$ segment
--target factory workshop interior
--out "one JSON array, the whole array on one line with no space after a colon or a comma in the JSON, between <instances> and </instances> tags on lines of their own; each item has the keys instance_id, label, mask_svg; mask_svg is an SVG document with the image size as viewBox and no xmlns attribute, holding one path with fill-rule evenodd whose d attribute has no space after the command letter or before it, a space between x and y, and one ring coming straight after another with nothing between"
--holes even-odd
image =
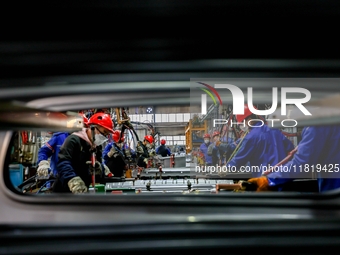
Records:
<instances>
[{"instance_id":1,"label":"factory workshop interior","mask_svg":"<svg viewBox=\"0 0 340 255\"><path fill-rule=\"evenodd\" d=\"M251 155L248 161L241 167L225 168L233 160L241 149L249 130L245 131L241 125L231 125L232 121L240 123L239 115L233 115L232 104L222 106L212 104L206 114L195 112L189 106L169 107L155 106L125 107L90 109L80 109L61 112L48 116L74 129L66 130L47 127L45 131L37 130L21 130L15 133L11 141L10 162L9 166L10 178L14 188L18 193L30 195L44 195L53 194L63 164L58 164L58 155L67 137L78 130L89 129L95 141L95 130L99 130L101 135L105 129L98 129L98 123L100 127L112 129L112 133L105 133L105 138L100 143L87 162L91 179L84 187L71 188L69 180L66 192L73 193L93 193L111 195L136 195L141 193L156 194L162 193L193 194L217 194L225 192L253 192L260 191L259 183L247 181L267 175L266 169L250 166L252 162ZM270 191L280 191L310 193L319 191L316 173L310 171L300 178L269 188ZM282 165L292 159L301 139L302 127L280 127L280 133L291 143L288 151L276 162L276 166ZM107 122L98 122L97 116L108 116ZM257 104L256 109L267 109L269 105L263 104ZM222 122L216 125L216 120L231 120ZM247 117L247 108L243 116ZM264 120L269 116L264 116Z\"/></svg>"}]
</instances>

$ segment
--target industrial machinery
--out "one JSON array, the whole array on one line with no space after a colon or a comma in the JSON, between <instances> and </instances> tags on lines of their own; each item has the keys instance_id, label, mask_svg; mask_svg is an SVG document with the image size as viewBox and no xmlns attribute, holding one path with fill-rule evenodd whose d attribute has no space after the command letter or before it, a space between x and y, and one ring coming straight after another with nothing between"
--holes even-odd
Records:
<instances>
[{"instance_id":1,"label":"industrial machinery","mask_svg":"<svg viewBox=\"0 0 340 255\"><path fill-rule=\"evenodd\" d=\"M202 122L198 121L198 119L190 119L185 128L186 146L186 153L188 153L192 152L195 148L195 147L199 148L200 144L204 143L203 142L203 136L206 132L207 133L208 128L207 119Z\"/></svg>"}]
</instances>

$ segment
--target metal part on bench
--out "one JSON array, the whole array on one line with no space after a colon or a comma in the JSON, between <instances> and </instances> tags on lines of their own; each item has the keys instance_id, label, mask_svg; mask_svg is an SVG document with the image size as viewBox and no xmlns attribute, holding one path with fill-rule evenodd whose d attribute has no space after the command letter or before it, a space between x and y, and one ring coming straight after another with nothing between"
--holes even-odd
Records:
<instances>
[{"instance_id":1,"label":"metal part on bench","mask_svg":"<svg viewBox=\"0 0 340 255\"><path fill-rule=\"evenodd\" d=\"M176 167L174 168L162 168L162 169L161 173L158 168L147 168L142 171L141 176L143 178L154 178L161 175L163 177L161 178L176 177L199 178L218 179L247 179L252 178L252 177L251 173L229 173L222 177L217 174L204 173L195 171L195 168L191 167ZM137 175L133 173L133 177L137 177Z\"/></svg>"},{"instance_id":2,"label":"metal part on bench","mask_svg":"<svg viewBox=\"0 0 340 255\"><path fill-rule=\"evenodd\" d=\"M214 189L216 184L221 183L226 183L233 184L233 180L220 180L198 179L171 179L163 180L157 179L159 180L140 180L121 182L106 183L106 190L116 190L120 189L129 190L140 190L144 192L179 192L181 193L185 191L192 190L205 192L209 192Z\"/></svg>"},{"instance_id":3,"label":"metal part on bench","mask_svg":"<svg viewBox=\"0 0 340 255\"><path fill-rule=\"evenodd\" d=\"M162 169L161 173L160 170L157 168L152 168L144 169L141 175L143 177L155 177L156 175L159 176L161 175L163 177L188 177L194 175L195 173L188 168L184 167L181 167L177 168L162 168Z\"/></svg>"}]
</instances>

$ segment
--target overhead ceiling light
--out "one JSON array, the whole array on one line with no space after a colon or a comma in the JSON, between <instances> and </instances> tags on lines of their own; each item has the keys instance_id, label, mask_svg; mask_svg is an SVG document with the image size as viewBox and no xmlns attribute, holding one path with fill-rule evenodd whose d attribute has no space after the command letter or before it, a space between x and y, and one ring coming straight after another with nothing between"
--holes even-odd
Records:
<instances>
[{"instance_id":1,"label":"overhead ceiling light","mask_svg":"<svg viewBox=\"0 0 340 255\"><path fill-rule=\"evenodd\" d=\"M150 114L151 113L153 112L153 108L152 107L148 107L146 110L146 112Z\"/></svg>"}]
</instances>

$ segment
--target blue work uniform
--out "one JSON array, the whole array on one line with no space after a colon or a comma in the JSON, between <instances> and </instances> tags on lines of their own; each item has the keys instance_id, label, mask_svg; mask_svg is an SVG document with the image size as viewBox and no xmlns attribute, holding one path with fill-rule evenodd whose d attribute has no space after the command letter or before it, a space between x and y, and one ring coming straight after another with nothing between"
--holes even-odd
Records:
<instances>
[{"instance_id":1,"label":"blue work uniform","mask_svg":"<svg viewBox=\"0 0 340 255\"><path fill-rule=\"evenodd\" d=\"M224 156L225 159L224 164L228 162L230 159L231 161L231 156L233 155L234 151L236 148L241 139L242 138L238 138L235 142L233 139L229 138L228 141L228 145L227 143L226 150Z\"/></svg>"},{"instance_id":2,"label":"blue work uniform","mask_svg":"<svg viewBox=\"0 0 340 255\"><path fill-rule=\"evenodd\" d=\"M247 165L247 168L242 170L248 171L244 173L251 173L253 177L258 177L271 166L274 166L286 157L290 151L294 150L294 145L289 139L285 137L279 129L270 128L266 125L261 126L262 122L258 122L252 126L254 126L241 142L240 148L234 157L230 161L227 165L227 169L233 167L237 169Z\"/></svg>"},{"instance_id":3,"label":"blue work uniform","mask_svg":"<svg viewBox=\"0 0 340 255\"><path fill-rule=\"evenodd\" d=\"M58 154L60 150L61 145L64 143L65 139L69 136L69 132L58 132L53 134L50 140L48 141L39 149L38 154L38 159L37 164L38 164L43 160L47 160L51 157L50 163L50 167L54 176L58 175L57 174L56 166L58 161Z\"/></svg>"},{"instance_id":4,"label":"blue work uniform","mask_svg":"<svg viewBox=\"0 0 340 255\"><path fill-rule=\"evenodd\" d=\"M211 143L210 141L208 144L204 143L203 142L200 146L200 151L204 154L205 160L206 165L212 165L212 156L209 156L208 153L208 148Z\"/></svg>"},{"instance_id":5,"label":"blue work uniform","mask_svg":"<svg viewBox=\"0 0 340 255\"><path fill-rule=\"evenodd\" d=\"M340 126L319 126L315 127L305 127L302 132L302 139L298 145L298 148L292 160L283 165L286 169L290 169L290 172L279 171L271 173L267 176L269 181L270 186L280 185L290 180L300 178L304 178L307 173L311 173L314 170L318 179L319 191L320 192L336 189L340 187L340 174L339 170L340 164ZM305 165L310 170L305 171L304 169ZM320 167L324 170L319 171Z\"/></svg>"},{"instance_id":6,"label":"blue work uniform","mask_svg":"<svg viewBox=\"0 0 340 255\"><path fill-rule=\"evenodd\" d=\"M242 138L238 138L236 141L228 142L228 146L231 151L232 149L232 151L236 149L237 146L241 139Z\"/></svg>"},{"instance_id":7,"label":"blue work uniform","mask_svg":"<svg viewBox=\"0 0 340 255\"><path fill-rule=\"evenodd\" d=\"M124 171L126 167L125 156L124 152L118 147L116 143L108 143L104 149L102 156L104 163L109 169L112 174L116 177L120 177L124 175ZM108 157L108 153L113 146L117 152L117 156Z\"/></svg>"},{"instance_id":8,"label":"blue work uniform","mask_svg":"<svg viewBox=\"0 0 340 255\"><path fill-rule=\"evenodd\" d=\"M169 148L168 148L164 145L160 145L156 150L155 152L163 157L166 157L171 155L171 152Z\"/></svg>"}]
</instances>

